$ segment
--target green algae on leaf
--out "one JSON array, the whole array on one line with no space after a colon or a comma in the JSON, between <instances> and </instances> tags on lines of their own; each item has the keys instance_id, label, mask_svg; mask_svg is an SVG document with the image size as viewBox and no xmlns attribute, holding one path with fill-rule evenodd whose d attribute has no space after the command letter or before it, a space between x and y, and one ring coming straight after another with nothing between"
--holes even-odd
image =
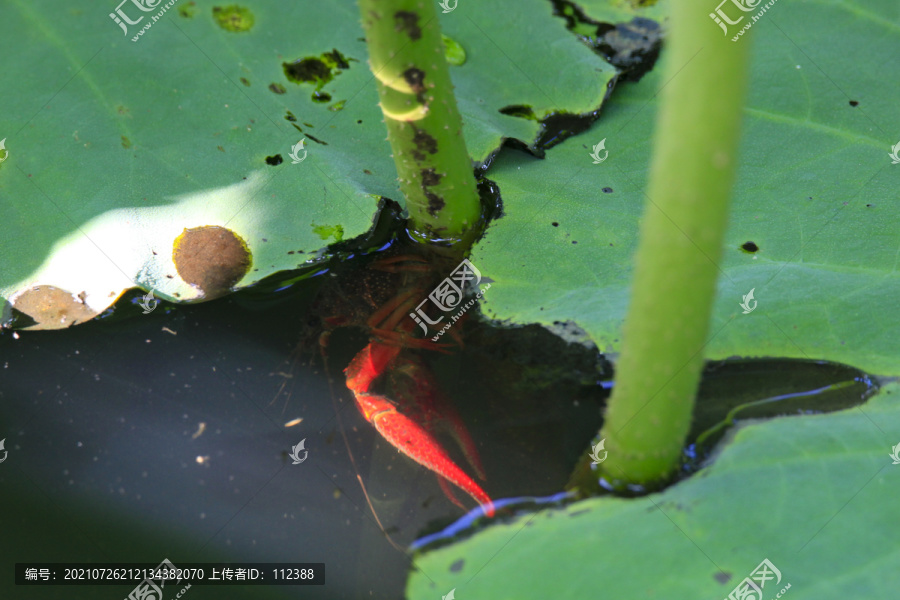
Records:
<instances>
[{"instance_id":1,"label":"green algae on leaf","mask_svg":"<svg viewBox=\"0 0 900 600\"><path fill-rule=\"evenodd\" d=\"M213 16L218 25L225 30L233 32L245 32L250 30L254 24L255 20L254 16L249 9L235 5L230 5L225 7L213 7Z\"/></svg>"},{"instance_id":2,"label":"green algae on leaf","mask_svg":"<svg viewBox=\"0 0 900 600\"><path fill-rule=\"evenodd\" d=\"M336 243L343 239L344 231L341 225L330 226L322 225L317 226L313 222L312 227L313 232L319 236L323 240L327 240L332 237Z\"/></svg>"},{"instance_id":3,"label":"green algae on leaf","mask_svg":"<svg viewBox=\"0 0 900 600\"><path fill-rule=\"evenodd\" d=\"M197 11L196 2L192 1L183 4L178 8L178 12L181 17L190 19L194 17Z\"/></svg>"}]
</instances>

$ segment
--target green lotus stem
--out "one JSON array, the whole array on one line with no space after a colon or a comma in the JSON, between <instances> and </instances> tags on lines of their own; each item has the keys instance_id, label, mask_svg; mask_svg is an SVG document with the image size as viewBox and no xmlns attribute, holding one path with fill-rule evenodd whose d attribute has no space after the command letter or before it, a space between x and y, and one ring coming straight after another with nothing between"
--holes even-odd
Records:
<instances>
[{"instance_id":1,"label":"green lotus stem","mask_svg":"<svg viewBox=\"0 0 900 600\"><path fill-rule=\"evenodd\" d=\"M359 0L369 55L370 67L377 81L378 92L402 192L405 197L410 219L410 233L419 241L460 240L477 225L480 215L480 203L471 163L462 134L462 123L454 96L434 2L417 0Z\"/></svg>"},{"instance_id":2,"label":"green lotus stem","mask_svg":"<svg viewBox=\"0 0 900 600\"><path fill-rule=\"evenodd\" d=\"M598 466L601 475L616 489L631 485L650 487L663 483L679 466L699 382L727 220L728 203L734 177L748 67L748 36L733 43L709 17L709 0L673 0L671 26L665 57L664 87L651 167L647 198L636 255L632 297L624 325L622 353L616 369L616 381L599 438L606 438L607 459Z\"/></svg>"}]
</instances>

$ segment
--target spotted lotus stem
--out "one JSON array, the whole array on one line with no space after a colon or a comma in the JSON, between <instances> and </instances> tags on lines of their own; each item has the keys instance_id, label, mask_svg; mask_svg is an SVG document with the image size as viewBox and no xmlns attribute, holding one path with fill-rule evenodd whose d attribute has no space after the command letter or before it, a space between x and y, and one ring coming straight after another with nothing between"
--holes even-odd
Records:
<instances>
[{"instance_id":1,"label":"spotted lotus stem","mask_svg":"<svg viewBox=\"0 0 900 600\"><path fill-rule=\"evenodd\" d=\"M402 192L405 197L410 219L410 233L419 241L460 240L476 226L480 215L480 205L472 166L462 134L462 123L453 92L434 1L412 0L359 0L369 55L370 67L376 79L378 92Z\"/></svg>"}]
</instances>

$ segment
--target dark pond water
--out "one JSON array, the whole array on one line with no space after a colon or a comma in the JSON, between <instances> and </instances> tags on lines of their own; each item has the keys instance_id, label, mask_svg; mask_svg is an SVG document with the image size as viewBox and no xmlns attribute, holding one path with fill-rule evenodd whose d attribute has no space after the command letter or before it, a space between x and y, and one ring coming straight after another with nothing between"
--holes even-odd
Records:
<instances>
[{"instance_id":1,"label":"dark pond water","mask_svg":"<svg viewBox=\"0 0 900 600\"><path fill-rule=\"evenodd\" d=\"M368 340L362 330L337 330L328 346L333 395L314 342L298 355L297 344L305 335L315 280L277 294L242 294L200 305L173 308L162 305L147 316L123 299L114 317L59 332L0 333L0 438L5 437L9 457L0 467L0 562L10 571L14 562L173 562L314 562L326 564L325 587L193 587L186 593L193 598L401 598L411 557L406 549L417 538L440 530L466 514L444 496L434 475L388 446L358 412L340 371ZM537 326L512 332L490 329L470 319L466 324L466 350L450 354L426 353L425 358L476 440L488 478L483 487L494 498L550 495L562 490L577 457L599 426L604 392L595 382L608 374L605 361L581 347L570 348ZM133 586L97 587L12 588L10 578L2 577L2 598L125 598ZM296 466L287 454L303 439L309 455ZM451 439L442 440L460 466L472 473ZM478 507L466 494L456 494L469 510Z\"/></svg>"}]
</instances>

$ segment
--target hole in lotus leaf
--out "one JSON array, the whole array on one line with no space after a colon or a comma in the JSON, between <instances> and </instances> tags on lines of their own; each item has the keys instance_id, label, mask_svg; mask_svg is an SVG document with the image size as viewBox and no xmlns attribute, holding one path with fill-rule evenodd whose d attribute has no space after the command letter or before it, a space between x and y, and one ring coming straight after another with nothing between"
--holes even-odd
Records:
<instances>
[{"instance_id":1,"label":"hole in lotus leaf","mask_svg":"<svg viewBox=\"0 0 900 600\"><path fill-rule=\"evenodd\" d=\"M502 114L536 121L538 120L531 107L526 105L509 105L498 110Z\"/></svg>"},{"instance_id":2,"label":"hole in lotus leaf","mask_svg":"<svg viewBox=\"0 0 900 600\"><path fill-rule=\"evenodd\" d=\"M252 256L244 240L227 228L216 226L204 226L199 228L186 229L176 239L173 245L173 258L177 271L184 281L197 287L202 291L207 300L224 295L248 272L252 262Z\"/></svg>"},{"instance_id":3,"label":"hole in lotus leaf","mask_svg":"<svg viewBox=\"0 0 900 600\"><path fill-rule=\"evenodd\" d=\"M598 26L595 48L616 67L623 71L622 80L639 81L654 65L659 56L662 42L662 29L659 24L650 19L635 17L630 23L604 24Z\"/></svg>"},{"instance_id":4,"label":"hole in lotus leaf","mask_svg":"<svg viewBox=\"0 0 900 600\"><path fill-rule=\"evenodd\" d=\"M282 84L276 83L271 83L268 87L271 91L277 94L285 94L286 90Z\"/></svg>"},{"instance_id":5,"label":"hole in lotus leaf","mask_svg":"<svg viewBox=\"0 0 900 600\"><path fill-rule=\"evenodd\" d=\"M268 165L275 166L280 164L284 161L280 154L275 155L266 157L265 161Z\"/></svg>"},{"instance_id":6,"label":"hole in lotus leaf","mask_svg":"<svg viewBox=\"0 0 900 600\"><path fill-rule=\"evenodd\" d=\"M749 241L742 244L741 249L748 253L753 253L758 252L759 248L757 244L751 241Z\"/></svg>"},{"instance_id":7,"label":"hole in lotus leaf","mask_svg":"<svg viewBox=\"0 0 900 600\"><path fill-rule=\"evenodd\" d=\"M464 559L458 559L451 564L449 568L450 572L457 572L461 571L464 565L465 561Z\"/></svg>"},{"instance_id":8,"label":"hole in lotus leaf","mask_svg":"<svg viewBox=\"0 0 900 600\"><path fill-rule=\"evenodd\" d=\"M441 35L444 46L445 56L448 64L455 66L462 66L466 61L466 53L463 47L457 42L451 38L443 34Z\"/></svg>"},{"instance_id":9,"label":"hole in lotus leaf","mask_svg":"<svg viewBox=\"0 0 900 600\"><path fill-rule=\"evenodd\" d=\"M331 52L327 52L322 55L323 60L325 60L327 64L338 69L346 70L349 69L349 61L354 59L349 59L340 53L337 49L333 49Z\"/></svg>"},{"instance_id":10,"label":"hole in lotus leaf","mask_svg":"<svg viewBox=\"0 0 900 600\"><path fill-rule=\"evenodd\" d=\"M311 135L307 132L304 132L299 126L292 122L292 126L296 128L300 132L304 134L307 138L321 145L328 145L327 143ZM305 124L308 125L310 124Z\"/></svg>"},{"instance_id":11,"label":"hole in lotus leaf","mask_svg":"<svg viewBox=\"0 0 900 600\"><path fill-rule=\"evenodd\" d=\"M346 57L335 48L330 52L323 53L320 57L308 57L289 63L282 63L285 74L289 80L295 83L316 83L318 89L342 71L349 69L349 61L354 60Z\"/></svg>"},{"instance_id":12,"label":"hole in lotus leaf","mask_svg":"<svg viewBox=\"0 0 900 600\"><path fill-rule=\"evenodd\" d=\"M594 112L583 115L578 115L567 113L552 113L546 116L541 120L542 130L534 144L534 148L537 149L536 156L543 158L544 154L543 150L549 149L567 139L588 129L595 119L598 113Z\"/></svg>"},{"instance_id":13,"label":"hole in lotus leaf","mask_svg":"<svg viewBox=\"0 0 900 600\"><path fill-rule=\"evenodd\" d=\"M333 75L329 66L321 59L314 57L299 60L292 63L283 63L283 67L285 74L289 80L298 84L302 82L313 83L326 83L332 79Z\"/></svg>"},{"instance_id":14,"label":"hole in lotus leaf","mask_svg":"<svg viewBox=\"0 0 900 600\"><path fill-rule=\"evenodd\" d=\"M254 16L249 9L235 5L231 5L223 7L213 7L213 15L214 19L220 27L228 31L235 32L242 32L249 31L253 25L255 20Z\"/></svg>"},{"instance_id":15,"label":"hole in lotus leaf","mask_svg":"<svg viewBox=\"0 0 900 600\"><path fill-rule=\"evenodd\" d=\"M554 7L554 14L566 20L566 27L581 38L593 44L594 48L623 73L618 78L624 80L637 81L653 67L658 57L662 42L662 29L658 22L637 16L628 23L612 23L597 21L586 15L582 8L570 0L551 0ZM631 4L633 8L652 6L657 0L623 0L623 4Z\"/></svg>"},{"instance_id":16,"label":"hole in lotus leaf","mask_svg":"<svg viewBox=\"0 0 900 600\"><path fill-rule=\"evenodd\" d=\"M14 309L30 317L37 324L27 329L61 329L93 319L98 313L90 308L84 301L84 293L76 295L56 287L46 285L35 286L16 297L13 303Z\"/></svg>"},{"instance_id":17,"label":"hole in lotus leaf","mask_svg":"<svg viewBox=\"0 0 900 600\"><path fill-rule=\"evenodd\" d=\"M349 69L350 62L356 59L346 57L335 48L330 52L324 53L318 57L314 56L302 58L291 63L282 63L283 70L288 80L298 84L305 83L315 83L315 89L312 100L319 102L327 102L331 100L331 95L320 92L325 85L344 70Z\"/></svg>"}]
</instances>

